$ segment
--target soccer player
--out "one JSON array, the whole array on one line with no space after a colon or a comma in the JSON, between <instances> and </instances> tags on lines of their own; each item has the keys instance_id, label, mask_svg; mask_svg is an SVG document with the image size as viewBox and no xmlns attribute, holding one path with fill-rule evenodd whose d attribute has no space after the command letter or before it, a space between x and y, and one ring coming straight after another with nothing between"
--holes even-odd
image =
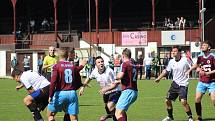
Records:
<instances>
[{"instance_id":1,"label":"soccer player","mask_svg":"<svg viewBox=\"0 0 215 121\"><path fill-rule=\"evenodd\" d=\"M114 75L114 71L109 67L105 67L104 65L104 61L102 57L100 56L99 56L95 58L96 66L96 67L92 72L88 78L87 77L83 84L83 85L80 90L79 95L83 95L85 86L93 79L96 79L99 84L101 88L99 91L103 96L103 100L105 104L105 109L107 113L107 115L101 117L100 120L100 121L104 121L107 119L112 117L114 121L118 121L117 120L114 114L115 114L115 105L117 102L121 93L121 90L119 86L115 82Z\"/></svg>"},{"instance_id":2,"label":"soccer player","mask_svg":"<svg viewBox=\"0 0 215 121\"><path fill-rule=\"evenodd\" d=\"M195 106L196 107L197 119L196 121L202 121L202 111L201 100L203 96L206 92L208 89L209 94L210 94L213 105L215 106L215 56L212 52L211 54L210 51L211 46L209 42L208 41L204 41L201 46L202 51L200 55L199 55L197 59L197 63L192 66L187 73L188 74L194 69L196 69L197 73L198 71L200 76L198 84L196 88Z\"/></svg>"},{"instance_id":3,"label":"soccer player","mask_svg":"<svg viewBox=\"0 0 215 121\"><path fill-rule=\"evenodd\" d=\"M131 53L130 49L127 49L127 48L123 50L122 55L122 59L123 63L121 65L121 71L118 73L116 78L117 82L115 83L121 83L122 92L118 101L116 105L116 110L115 115L118 121L127 121L127 117L126 112L131 104L135 102L137 98L138 93L137 84L137 70L135 64L132 62L131 57Z\"/></svg>"},{"instance_id":4,"label":"soccer player","mask_svg":"<svg viewBox=\"0 0 215 121\"><path fill-rule=\"evenodd\" d=\"M24 103L27 107L32 113L33 117L35 121L44 121L40 113L40 111L44 110L48 103L49 92L49 88L50 82L43 76L38 73L31 70L26 71L24 72L18 69L14 69L11 74L11 75L15 81L21 84L17 86L16 87L17 91L23 87L25 87L30 95L27 96L23 99Z\"/></svg>"},{"instance_id":5,"label":"soccer player","mask_svg":"<svg viewBox=\"0 0 215 121\"><path fill-rule=\"evenodd\" d=\"M172 101L175 101L179 95L179 99L185 110L188 116L188 121L193 121L191 109L187 101L188 90L189 78L185 73L191 66L186 57L182 57L181 55L181 51L179 47L180 46L174 46L172 49L172 56L175 58L170 60L167 67L163 70L161 74L155 81L155 82L159 83L160 79L166 75L166 74L172 70L173 76L173 80L171 85L167 94L166 100L166 104L167 108L168 116L161 121L170 121L174 120L173 115L173 110Z\"/></svg>"},{"instance_id":6,"label":"soccer player","mask_svg":"<svg viewBox=\"0 0 215 121\"><path fill-rule=\"evenodd\" d=\"M59 56L59 62L53 66L52 76L51 80L49 96L49 102L47 112L48 117L48 121L55 121L54 117L56 113L61 111L64 110L66 114L69 114L70 116L70 120L73 121L78 121L78 115L79 111L78 106L78 98L76 92L77 89L82 86L81 80L77 80L76 78L76 74L82 69L86 63L86 61L82 61L81 64L81 66L77 67L72 64L68 61L67 62L68 54L69 53L67 48L60 48L58 52Z\"/></svg>"},{"instance_id":7,"label":"soccer player","mask_svg":"<svg viewBox=\"0 0 215 121\"><path fill-rule=\"evenodd\" d=\"M43 63L43 65L42 69L44 70L46 78L49 80L47 81L51 81L51 73L53 65L57 63L58 62L58 58L55 54L55 47L51 46L49 48L49 55L45 56Z\"/></svg>"}]
</instances>

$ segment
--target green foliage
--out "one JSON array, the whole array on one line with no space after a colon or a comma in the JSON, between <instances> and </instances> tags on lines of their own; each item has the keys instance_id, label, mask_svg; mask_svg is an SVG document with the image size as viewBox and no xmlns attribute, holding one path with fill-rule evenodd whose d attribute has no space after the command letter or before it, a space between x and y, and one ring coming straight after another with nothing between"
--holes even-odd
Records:
<instances>
[{"instance_id":1,"label":"green foliage","mask_svg":"<svg viewBox=\"0 0 215 121\"><path fill-rule=\"evenodd\" d=\"M136 102L129 108L128 113L128 121L161 121L167 114L165 105L164 101L165 101L166 92L168 91L171 81L169 80L163 80L158 84L154 83L153 80L144 80L138 82L139 92L138 98ZM1 94L0 103L0 121L33 121L31 114L28 110L24 105L22 101L24 97L27 93L24 88L19 91L15 91L16 82L12 80L8 79L0 79L0 96ZM85 94L79 98L80 108L79 121L98 121L99 117L105 113L104 106L102 99L102 97L98 92L99 88L95 81L91 82L92 87L85 90ZM203 114L204 118L215 118L214 107L211 102L209 97L207 93L203 98L203 103L202 101L203 109ZM175 121L187 121L187 116L182 106L178 100L173 103L174 109L174 113ZM189 96L188 100L192 110L194 117L196 116L195 109L194 99L195 94L195 90L197 82L196 80L192 80L189 89ZM58 113L56 116L57 121L62 121L64 113ZM42 113L45 120L47 121L46 110ZM108 121L113 121L109 119ZM209 120L211 121L215 121L215 120Z\"/></svg>"}]
</instances>

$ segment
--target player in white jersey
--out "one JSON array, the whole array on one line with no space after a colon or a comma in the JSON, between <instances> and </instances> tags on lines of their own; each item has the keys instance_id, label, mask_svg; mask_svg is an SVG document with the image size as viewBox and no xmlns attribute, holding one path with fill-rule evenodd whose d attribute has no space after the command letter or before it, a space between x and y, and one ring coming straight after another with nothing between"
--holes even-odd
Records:
<instances>
[{"instance_id":1,"label":"player in white jersey","mask_svg":"<svg viewBox=\"0 0 215 121\"><path fill-rule=\"evenodd\" d=\"M40 111L44 110L48 103L49 92L49 88L50 82L43 76L38 73L31 70L27 71L24 72L18 69L14 69L11 74L11 75L15 81L21 84L15 87L18 90L24 87L26 88L29 94L23 99L24 103L32 113L33 117L35 121L43 121L43 119L40 113Z\"/></svg>"},{"instance_id":2,"label":"player in white jersey","mask_svg":"<svg viewBox=\"0 0 215 121\"><path fill-rule=\"evenodd\" d=\"M172 101L175 101L179 95L179 100L180 100L188 116L188 121L193 121L193 119L191 109L187 101L188 90L189 78L186 74L186 72L191 66L186 57L182 57L181 54L180 49L178 46L174 46L172 50L172 54L174 58L169 61L167 68L163 70L161 74L155 81L155 82L159 83L160 79L166 75L166 74L172 70L173 74L173 81L169 90L167 94L166 100L166 104L167 108L168 116L164 119L161 121L170 121L174 120L173 115L173 110Z\"/></svg>"},{"instance_id":3,"label":"player in white jersey","mask_svg":"<svg viewBox=\"0 0 215 121\"><path fill-rule=\"evenodd\" d=\"M121 93L121 89L118 84L115 83L114 75L114 71L111 68L107 67L104 66L104 61L102 57L101 56L97 56L95 60L96 64L96 67L92 72L89 77L85 80L83 85L80 90L79 95L83 95L85 86L89 84L88 83L93 79L96 79L101 88L99 91L99 93L103 95L103 100L105 104L105 108L107 113L107 115L101 117L100 120L100 121L104 121L108 118L113 118L114 121L118 121L117 120L114 114L115 114L115 105L117 102L119 98Z\"/></svg>"}]
</instances>

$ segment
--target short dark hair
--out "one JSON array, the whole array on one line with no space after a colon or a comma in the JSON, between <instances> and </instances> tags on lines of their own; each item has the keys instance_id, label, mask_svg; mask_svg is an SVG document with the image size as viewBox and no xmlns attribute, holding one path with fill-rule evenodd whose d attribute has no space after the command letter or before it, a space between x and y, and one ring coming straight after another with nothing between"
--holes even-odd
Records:
<instances>
[{"instance_id":1,"label":"short dark hair","mask_svg":"<svg viewBox=\"0 0 215 121\"><path fill-rule=\"evenodd\" d=\"M209 48L210 50L212 45L209 40L206 40L201 43L203 44L208 44L209 46Z\"/></svg>"},{"instance_id":2,"label":"short dark hair","mask_svg":"<svg viewBox=\"0 0 215 121\"><path fill-rule=\"evenodd\" d=\"M21 69L15 68L14 69L11 74L12 78L15 78L15 76L18 76L22 74L24 72L20 70Z\"/></svg>"},{"instance_id":3,"label":"short dark hair","mask_svg":"<svg viewBox=\"0 0 215 121\"><path fill-rule=\"evenodd\" d=\"M127 48L125 48L122 53L124 55L128 57L129 58L131 58L131 50Z\"/></svg>"},{"instance_id":4,"label":"short dark hair","mask_svg":"<svg viewBox=\"0 0 215 121\"><path fill-rule=\"evenodd\" d=\"M101 59L104 60L101 56L97 56L95 59L96 62L97 59Z\"/></svg>"},{"instance_id":5,"label":"short dark hair","mask_svg":"<svg viewBox=\"0 0 215 121\"><path fill-rule=\"evenodd\" d=\"M177 46L173 46L172 49L175 48L177 48L180 53L182 50L180 46L176 45Z\"/></svg>"}]
</instances>

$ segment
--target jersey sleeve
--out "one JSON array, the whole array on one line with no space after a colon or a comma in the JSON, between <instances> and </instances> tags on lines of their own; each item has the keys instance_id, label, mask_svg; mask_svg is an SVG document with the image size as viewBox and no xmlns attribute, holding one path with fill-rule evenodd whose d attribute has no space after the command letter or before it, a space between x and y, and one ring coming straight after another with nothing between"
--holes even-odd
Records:
<instances>
[{"instance_id":1,"label":"jersey sleeve","mask_svg":"<svg viewBox=\"0 0 215 121\"><path fill-rule=\"evenodd\" d=\"M30 84L28 79L21 79L21 83L25 86L26 89L28 89L33 85Z\"/></svg>"},{"instance_id":2,"label":"jersey sleeve","mask_svg":"<svg viewBox=\"0 0 215 121\"><path fill-rule=\"evenodd\" d=\"M122 63L121 68L121 72L125 73L126 71L127 66L126 65L125 63Z\"/></svg>"},{"instance_id":3,"label":"jersey sleeve","mask_svg":"<svg viewBox=\"0 0 215 121\"><path fill-rule=\"evenodd\" d=\"M109 75L109 79L113 84L115 82L114 75L114 71L110 70Z\"/></svg>"},{"instance_id":4,"label":"jersey sleeve","mask_svg":"<svg viewBox=\"0 0 215 121\"><path fill-rule=\"evenodd\" d=\"M58 73L56 72L58 72L57 68L57 64L56 63L53 67L51 80L49 93L49 97L53 97L55 89L57 83Z\"/></svg>"}]
</instances>

